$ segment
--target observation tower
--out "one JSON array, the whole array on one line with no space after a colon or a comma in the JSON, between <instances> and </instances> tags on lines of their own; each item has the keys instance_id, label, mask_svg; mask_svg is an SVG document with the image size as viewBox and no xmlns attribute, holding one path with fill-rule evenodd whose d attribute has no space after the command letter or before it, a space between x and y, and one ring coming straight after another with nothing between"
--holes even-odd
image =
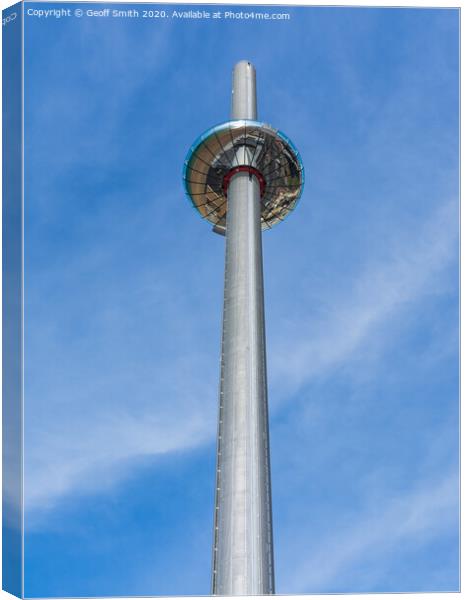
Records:
<instances>
[{"instance_id":1,"label":"observation tower","mask_svg":"<svg viewBox=\"0 0 466 600\"><path fill-rule=\"evenodd\" d=\"M183 178L186 192L194 207L204 219L213 224L213 231L226 236L225 274L219 410L212 580L212 593L218 595L274 594L274 575L266 361L262 250L262 230L269 229L283 220L295 207L303 189L304 171L298 151L284 134L264 123L257 121L255 68L249 61L240 61L233 69L231 120L211 128L198 138L189 151L184 165Z\"/></svg>"}]
</instances>

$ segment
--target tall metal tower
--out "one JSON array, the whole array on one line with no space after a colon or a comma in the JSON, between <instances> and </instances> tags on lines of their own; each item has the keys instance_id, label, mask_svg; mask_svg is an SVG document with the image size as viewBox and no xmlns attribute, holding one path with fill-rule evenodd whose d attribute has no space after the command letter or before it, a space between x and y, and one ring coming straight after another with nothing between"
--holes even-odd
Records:
<instances>
[{"instance_id":1,"label":"tall metal tower","mask_svg":"<svg viewBox=\"0 0 466 600\"><path fill-rule=\"evenodd\" d=\"M289 139L280 132L257 120L255 69L249 61L241 61L233 69L233 80L231 120L208 130L192 146L185 161L183 177L187 194L202 217L213 223L213 230L226 236L225 277L221 365L213 555L212 594L274 594L274 576L265 340L262 252L262 232L283 220L294 208L301 194L304 181L303 166L298 152Z\"/></svg>"}]
</instances>

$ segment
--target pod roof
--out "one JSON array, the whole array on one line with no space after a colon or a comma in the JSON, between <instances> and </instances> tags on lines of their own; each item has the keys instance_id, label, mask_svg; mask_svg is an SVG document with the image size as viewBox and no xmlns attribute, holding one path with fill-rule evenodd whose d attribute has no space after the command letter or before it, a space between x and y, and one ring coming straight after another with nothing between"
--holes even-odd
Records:
<instances>
[{"instance_id":1,"label":"pod roof","mask_svg":"<svg viewBox=\"0 0 466 600\"><path fill-rule=\"evenodd\" d=\"M246 170L257 175L261 185L261 213L262 229L268 229L283 220L295 207L301 195L304 183L304 169L299 153L290 140L282 133L263 123L249 120L237 120L223 123L208 130L198 138L189 151L184 164L183 175L185 190L193 205L201 216L213 224L216 231L224 232L226 227L227 199L228 184L232 175L239 170Z\"/></svg>"}]
</instances>

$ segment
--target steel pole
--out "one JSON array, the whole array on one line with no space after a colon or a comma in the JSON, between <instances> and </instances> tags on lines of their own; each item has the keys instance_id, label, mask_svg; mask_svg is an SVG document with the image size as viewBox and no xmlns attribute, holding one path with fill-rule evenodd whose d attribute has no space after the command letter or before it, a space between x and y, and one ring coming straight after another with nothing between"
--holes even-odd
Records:
<instances>
[{"instance_id":1,"label":"steel pole","mask_svg":"<svg viewBox=\"0 0 466 600\"><path fill-rule=\"evenodd\" d=\"M255 176L246 172L239 172L232 177L228 190L228 209L226 225L226 252L219 419L217 457L217 476L214 533L212 592L218 595L257 594L274 594L273 550L267 397L261 222L260 186ZM232 119L256 119L255 69L251 63L243 61L235 66L233 74ZM240 162L248 148L237 148L237 155Z\"/></svg>"}]
</instances>

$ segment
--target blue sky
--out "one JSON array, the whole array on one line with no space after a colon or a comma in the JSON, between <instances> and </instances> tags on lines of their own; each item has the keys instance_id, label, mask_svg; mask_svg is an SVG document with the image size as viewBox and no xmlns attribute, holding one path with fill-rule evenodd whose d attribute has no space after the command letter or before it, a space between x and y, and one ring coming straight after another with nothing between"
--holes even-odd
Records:
<instances>
[{"instance_id":1,"label":"blue sky","mask_svg":"<svg viewBox=\"0 0 466 600\"><path fill-rule=\"evenodd\" d=\"M292 19L275 22L26 18L25 88L26 450L26 596L209 594L224 240L197 216L182 192L181 170L187 149L202 131L229 118L231 68L240 59L250 59L257 67L259 118L285 132L299 148L306 170L306 187L298 208L285 223L264 234L264 254L276 581L278 593L434 591L458 590L458 11L451 10L324 8L286 8Z\"/></svg>"}]
</instances>

